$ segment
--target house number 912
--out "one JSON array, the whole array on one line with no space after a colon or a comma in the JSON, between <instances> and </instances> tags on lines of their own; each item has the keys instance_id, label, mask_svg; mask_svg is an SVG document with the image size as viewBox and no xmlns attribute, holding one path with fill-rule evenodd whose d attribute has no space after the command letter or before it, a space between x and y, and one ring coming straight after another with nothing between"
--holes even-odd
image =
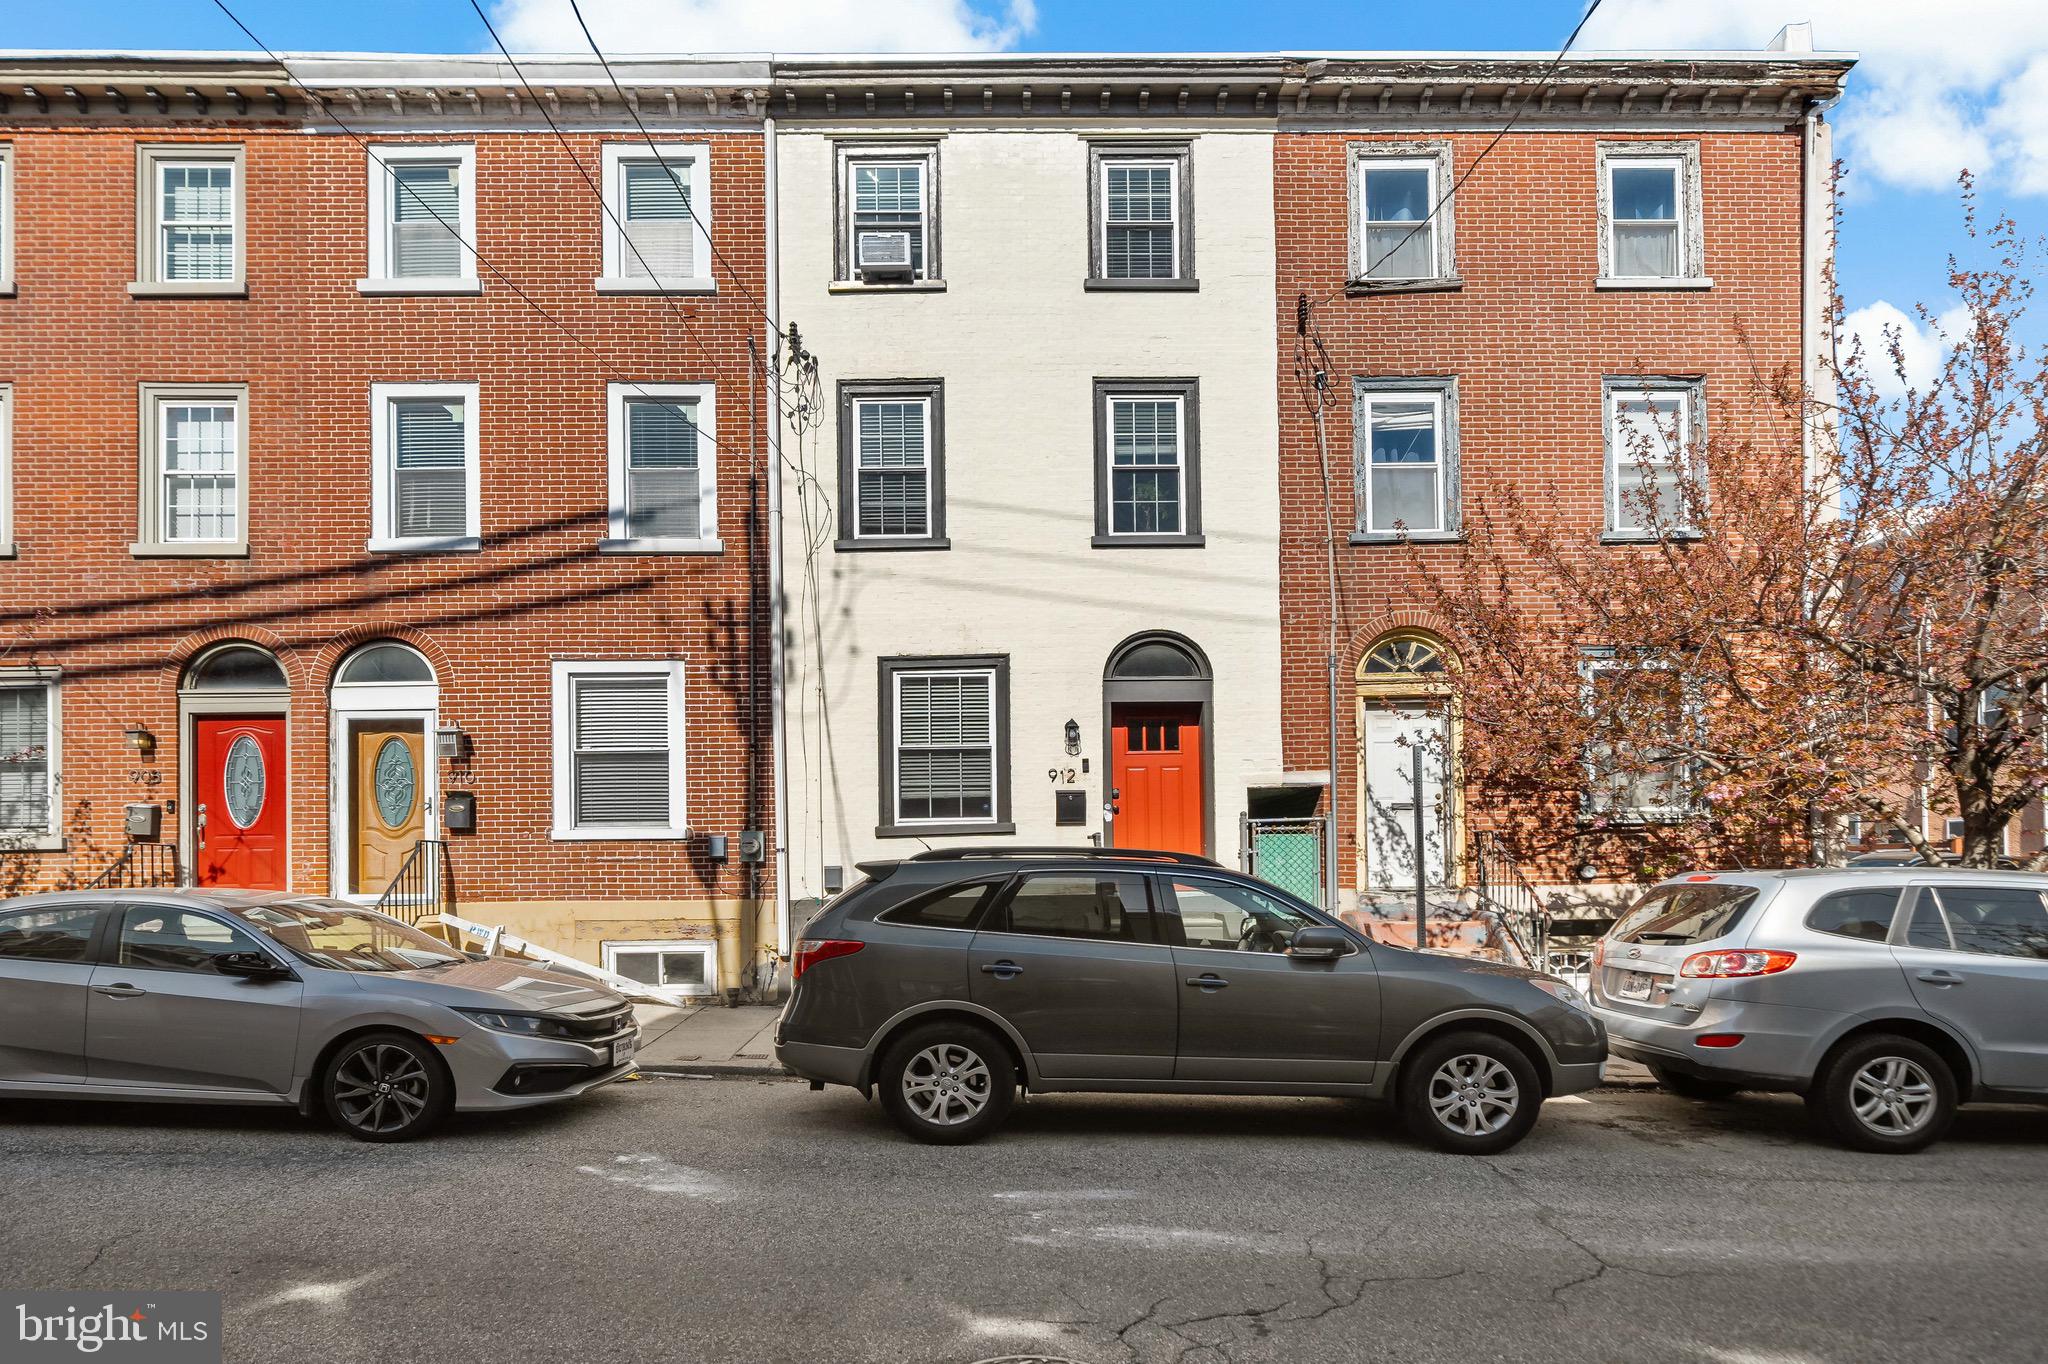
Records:
<instances>
[{"instance_id":1,"label":"house number 912","mask_svg":"<svg viewBox=\"0 0 2048 1364\"><path fill-rule=\"evenodd\" d=\"M1074 785L1077 779L1077 770L1070 768L1064 769L1054 768L1048 770L1048 776L1050 781L1055 784Z\"/></svg>"}]
</instances>

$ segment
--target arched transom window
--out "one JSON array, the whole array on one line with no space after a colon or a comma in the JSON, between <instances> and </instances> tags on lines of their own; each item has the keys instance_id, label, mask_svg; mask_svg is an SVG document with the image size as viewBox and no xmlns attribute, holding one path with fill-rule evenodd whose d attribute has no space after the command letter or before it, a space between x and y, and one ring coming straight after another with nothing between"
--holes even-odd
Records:
<instances>
[{"instance_id":1,"label":"arched transom window","mask_svg":"<svg viewBox=\"0 0 2048 1364\"><path fill-rule=\"evenodd\" d=\"M1359 672L1361 680L1380 682L1396 681L1406 678L1440 683L1446 670L1445 652L1440 643L1425 636L1405 634L1386 637L1372 647L1361 662Z\"/></svg>"}]
</instances>

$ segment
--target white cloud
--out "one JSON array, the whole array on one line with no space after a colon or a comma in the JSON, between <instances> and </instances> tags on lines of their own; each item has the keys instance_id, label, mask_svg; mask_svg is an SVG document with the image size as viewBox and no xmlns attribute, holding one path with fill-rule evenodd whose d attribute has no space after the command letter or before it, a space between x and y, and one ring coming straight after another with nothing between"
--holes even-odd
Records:
<instances>
[{"instance_id":1,"label":"white cloud","mask_svg":"<svg viewBox=\"0 0 2048 1364\"><path fill-rule=\"evenodd\" d=\"M1811 19L1816 47L1857 51L1862 57L1841 112L1842 148L1855 180L1872 180L1910 189L1947 189L1966 168L1988 184L2003 184L2024 193L2048 193L2048 121L2039 112L2048 93L2048 3L2039 0L1811 0L1792 8L1780 0L1610 0L1595 15L1580 43L1581 50L1648 48L1752 49L1764 45L1786 20Z\"/></svg>"},{"instance_id":2,"label":"white cloud","mask_svg":"<svg viewBox=\"0 0 2048 1364\"><path fill-rule=\"evenodd\" d=\"M1845 361L1853 344L1860 345L1868 375L1877 391L1885 397L1900 397L1907 386L1924 393L1936 375L1947 351L1968 336L1972 317L1967 307L1959 304L1938 315L1930 325L1882 299L1846 314L1839 342ZM1892 339L1897 338L1903 381L1891 354Z\"/></svg>"},{"instance_id":3,"label":"white cloud","mask_svg":"<svg viewBox=\"0 0 2048 1364\"><path fill-rule=\"evenodd\" d=\"M1000 9L980 9L968 0L728 0L581 0L582 12L599 44L610 53L851 52L892 51L957 52L1010 49L1034 28L1036 19L1034 0L1003 0ZM492 20L513 52L580 53L588 46L567 0L495 0Z\"/></svg>"}]
</instances>

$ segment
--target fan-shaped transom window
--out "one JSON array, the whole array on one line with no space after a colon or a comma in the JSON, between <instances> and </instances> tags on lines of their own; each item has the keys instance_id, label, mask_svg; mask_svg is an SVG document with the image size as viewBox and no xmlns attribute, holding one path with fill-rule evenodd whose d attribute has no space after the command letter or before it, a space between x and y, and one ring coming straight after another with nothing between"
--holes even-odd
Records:
<instances>
[{"instance_id":1,"label":"fan-shaped transom window","mask_svg":"<svg viewBox=\"0 0 2048 1364\"><path fill-rule=\"evenodd\" d=\"M1381 680L1403 677L1427 677L1435 679L1446 671L1443 647L1435 641L1421 636L1403 635L1385 638L1370 649L1359 667L1361 676L1368 679Z\"/></svg>"},{"instance_id":2,"label":"fan-shaped transom window","mask_svg":"<svg viewBox=\"0 0 2048 1364\"><path fill-rule=\"evenodd\" d=\"M229 644L210 651L194 662L188 670L182 685L187 691L281 691L287 689L287 681L281 666L269 652L251 645Z\"/></svg>"},{"instance_id":3,"label":"fan-shaped transom window","mask_svg":"<svg viewBox=\"0 0 2048 1364\"><path fill-rule=\"evenodd\" d=\"M1160 639L1148 639L1127 646L1113 660L1110 676L1120 679L1194 679L1206 676L1203 666L1186 648L1173 642Z\"/></svg>"},{"instance_id":4,"label":"fan-shaped transom window","mask_svg":"<svg viewBox=\"0 0 2048 1364\"><path fill-rule=\"evenodd\" d=\"M344 661L336 675L335 685L431 684L436 680L431 667L417 651L397 643L378 643L360 649Z\"/></svg>"}]
</instances>

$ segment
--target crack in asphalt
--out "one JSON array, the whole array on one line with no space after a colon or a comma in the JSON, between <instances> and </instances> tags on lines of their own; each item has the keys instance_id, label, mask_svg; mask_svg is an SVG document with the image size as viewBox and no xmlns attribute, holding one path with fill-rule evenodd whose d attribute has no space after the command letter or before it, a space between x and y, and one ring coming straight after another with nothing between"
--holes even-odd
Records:
<instances>
[{"instance_id":1,"label":"crack in asphalt","mask_svg":"<svg viewBox=\"0 0 2048 1364\"><path fill-rule=\"evenodd\" d=\"M1559 1224L1560 1211L1537 1198L1503 1167L1489 1163L1485 1165L1530 1206L1533 1222L1564 1241L1593 1262L1593 1270L1551 1287L1547 1292L1552 1305L1563 1306L1562 1295L1576 1288L1602 1280L1610 1271L1658 1279L1674 1280L1688 1277L1696 1271L1666 1271L1649 1269L1611 1259L1580 1236Z\"/></svg>"},{"instance_id":2,"label":"crack in asphalt","mask_svg":"<svg viewBox=\"0 0 2048 1364\"><path fill-rule=\"evenodd\" d=\"M100 1244L86 1263L73 1273L80 1278L94 1268L108 1251L118 1243L121 1237L117 1235L109 1238Z\"/></svg>"}]
</instances>

